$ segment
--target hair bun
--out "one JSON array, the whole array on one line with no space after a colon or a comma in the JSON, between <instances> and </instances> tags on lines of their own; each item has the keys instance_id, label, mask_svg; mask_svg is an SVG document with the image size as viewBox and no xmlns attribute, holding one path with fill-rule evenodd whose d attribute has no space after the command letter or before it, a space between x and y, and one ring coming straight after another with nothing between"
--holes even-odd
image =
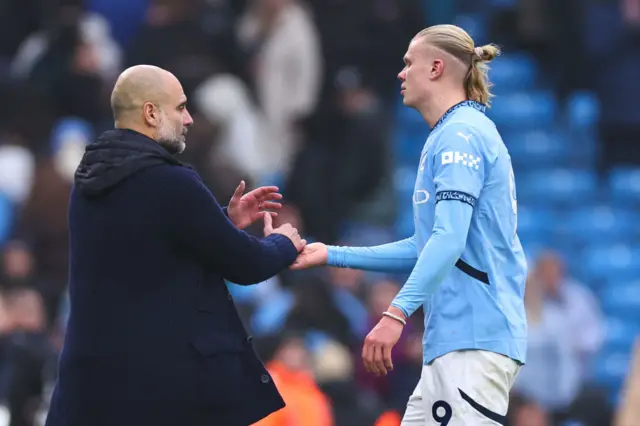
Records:
<instances>
[{"instance_id":1,"label":"hair bun","mask_svg":"<svg viewBox=\"0 0 640 426\"><path fill-rule=\"evenodd\" d=\"M501 52L499 48L496 45L491 44L482 46L475 47L474 51L476 56L478 60L481 60L485 62L489 62L499 56Z\"/></svg>"}]
</instances>

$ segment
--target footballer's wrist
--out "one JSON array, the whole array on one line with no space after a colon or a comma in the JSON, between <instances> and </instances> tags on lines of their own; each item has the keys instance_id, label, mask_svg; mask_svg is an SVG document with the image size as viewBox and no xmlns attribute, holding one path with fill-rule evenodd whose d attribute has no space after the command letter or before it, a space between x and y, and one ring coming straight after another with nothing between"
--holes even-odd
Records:
<instances>
[{"instance_id":1,"label":"footballer's wrist","mask_svg":"<svg viewBox=\"0 0 640 426\"><path fill-rule=\"evenodd\" d=\"M403 311L399 308L395 306L391 305L389 307L382 315L397 321L403 324L404 325L406 325L407 317Z\"/></svg>"}]
</instances>

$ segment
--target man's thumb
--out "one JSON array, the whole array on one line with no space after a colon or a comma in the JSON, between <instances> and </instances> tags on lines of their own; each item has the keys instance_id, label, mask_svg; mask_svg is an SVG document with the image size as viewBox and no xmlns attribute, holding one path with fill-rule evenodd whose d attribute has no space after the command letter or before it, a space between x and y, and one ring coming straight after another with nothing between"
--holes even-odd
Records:
<instances>
[{"instance_id":1,"label":"man's thumb","mask_svg":"<svg viewBox=\"0 0 640 426\"><path fill-rule=\"evenodd\" d=\"M264 214L263 213L264 223L264 230L265 236L270 234L273 230L272 217L268 212Z\"/></svg>"}]
</instances>

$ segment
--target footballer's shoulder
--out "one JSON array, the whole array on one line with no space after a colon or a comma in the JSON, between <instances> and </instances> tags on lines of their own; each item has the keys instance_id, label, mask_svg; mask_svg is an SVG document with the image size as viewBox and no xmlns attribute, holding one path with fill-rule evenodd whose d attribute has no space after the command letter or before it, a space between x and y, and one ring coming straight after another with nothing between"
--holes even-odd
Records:
<instances>
[{"instance_id":1,"label":"footballer's shoulder","mask_svg":"<svg viewBox=\"0 0 640 426\"><path fill-rule=\"evenodd\" d=\"M484 157L487 161L491 162L496 159L500 150L499 141L493 137L490 129L485 128L477 123L472 123L461 121L452 121L443 128L436 141L436 146L441 150L467 152L475 155Z\"/></svg>"}]
</instances>

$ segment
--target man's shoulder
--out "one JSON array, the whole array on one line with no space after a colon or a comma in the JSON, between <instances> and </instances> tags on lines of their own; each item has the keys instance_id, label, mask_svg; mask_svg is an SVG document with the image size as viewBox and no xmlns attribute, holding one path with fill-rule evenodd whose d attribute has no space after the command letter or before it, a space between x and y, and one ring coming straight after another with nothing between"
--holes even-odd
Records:
<instances>
[{"instance_id":1,"label":"man's shoulder","mask_svg":"<svg viewBox=\"0 0 640 426\"><path fill-rule=\"evenodd\" d=\"M167 164L162 164L148 169L140 173L140 178L157 187L160 187L168 190L174 188L187 188L193 186L193 187L202 185L202 180L196 171L190 168L182 166Z\"/></svg>"},{"instance_id":2,"label":"man's shoulder","mask_svg":"<svg viewBox=\"0 0 640 426\"><path fill-rule=\"evenodd\" d=\"M469 121L453 120L445 124L437 136L437 140L433 142L441 150L450 150L470 153L483 158L491 164L498 156L504 144L494 124L487 118L487 123L476 120Z\"/></svg>"}]
</instances>

